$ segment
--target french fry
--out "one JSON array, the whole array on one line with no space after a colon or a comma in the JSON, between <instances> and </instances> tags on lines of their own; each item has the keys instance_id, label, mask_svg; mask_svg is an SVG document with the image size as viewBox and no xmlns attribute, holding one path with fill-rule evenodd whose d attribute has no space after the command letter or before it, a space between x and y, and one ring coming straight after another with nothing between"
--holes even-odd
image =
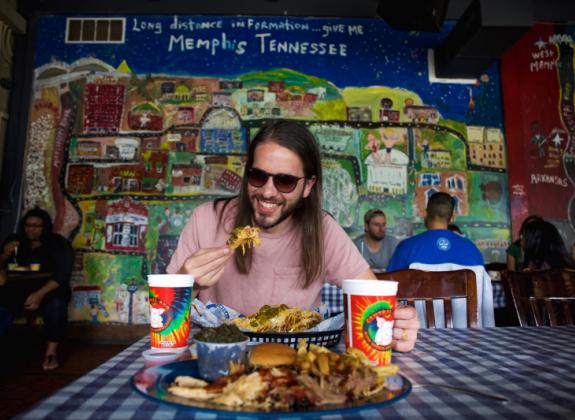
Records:
<instances>
[{"instance_id":1,"label":"french fry","mask_svg":"<svg viewBox=\"0 0 575 420\"><path fill-rule=\"evenodd\" d=\"M324 375L330 375L329 356L325 353L320 353L317 358L317 362L320 372Z\"/></svg>"},{"instance_id":2,"label":"french fry","mask_svg":"<svg viewBox=\"0 0 575 420\"><path fill-rule=\"evenodd\" d=\"M321 372L318 367L317 365L318 364L312 363L310 367L310 369L311 373L318 377L321 377Z\"/></svg>"},{"instance_id":3,"label":"french fry","mask_svg":"<svg viewBox=\"0 0 575 420\"><path fill-rule=\"evenodd\" d=\"M377 366L373 368L376 373L377 373L379 377L385 377L392 376L398 373L399 371L399 366L395 364L388 364L390 365L382 366Z\"/></svg>"}]
</instances>

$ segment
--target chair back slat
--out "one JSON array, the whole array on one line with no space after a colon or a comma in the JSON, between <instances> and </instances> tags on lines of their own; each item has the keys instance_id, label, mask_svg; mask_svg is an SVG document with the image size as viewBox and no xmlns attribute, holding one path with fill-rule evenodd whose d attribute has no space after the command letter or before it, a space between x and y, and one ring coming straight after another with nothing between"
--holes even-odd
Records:
<instances>
[{"instance_id":1,"label":"chair back slat","mask_svg":"<svg viewBox=\"0 0 575 420\"><path fill-rule=\"evenodd\" d=\"M573 306L575 302L575 300L573 299L561 299L560 301L562 305L563 312L565 315L566 324L569 325L575 325L573 317Z\"/></svg>"},{"instance_id":2,"label":"chair back slat","mask_svg":"<svg viewBox=\"0 0 575 420\"><path fill-rule=\"evenodd\" d=\"M533 298L527 298L528 305L529 309L529 312L533 315L535 326L539 326L543 325L543 322L537 299Z\"/></svg>"},{"instance_id":3,"label":"chair back slat","mask_svg":"<svg viewBox=\"0 0 575 420\"><path fill-rule=\"evenodd\" d=\"M435 319L433 304L433 300L431 299L425 299L425 304L427 323L429 328L436 328Z\"/></svg>"},{"instance_id":4,"label":"chair back slat","mask_svg":"<svg viewBox=\"0 0 575 420\"><path fill-rule=\"evenodd\" d=\"M445 299L443 299L444 314L445 324L446 328L453 328L453 324L452 307L451 300Z\"/></svg>"},{"instance_id":5,"label":"chair back slat","mask_svg":"<svg viewBox=\"0 0 575 420\"><path fill-rule=\"evenodd\" d=\"M433 305L433 300L442 300L444 304L444 316L447 327L451 327L453 322L452 298L466 298L467 314L467 327L478 327L478 314L477 285L474 272L468 269L449 271L426 271L411 269L405 269L391 272L376 273L377 278L381 280L394 280L399 282L398 292L397 296L399 300L406 300L410 303L422 300L425 306L427 328L436 328L436 323Z\"/></svg>"},{"instance_id":6,"label":"chair back slat","mask_svg":"<svg viewBox=\"0 0 575 420\"><path fill-rule=\"evenodd\" d=\"M552 326L563 325L574 325L575 279L575 271L554 269L541 271L523 272L506 271L502 273L502 278L506 292L508 305L517 317L521 327L532 325L539 326L548 325Z\"/></svg>"},{"instance_id":7,"label":"chair back slat","mask_svg":"<svg viewBox=\"0 0 575 420\"><path fill-rule=\"evenodd\" d=\"M549 321L551 326L556 326L558 325L557 320L557 316L553 300L549 298L545 298L541 300L544 302L544 306L546 310L549 317Z\"/></svg>"}]
</instances>

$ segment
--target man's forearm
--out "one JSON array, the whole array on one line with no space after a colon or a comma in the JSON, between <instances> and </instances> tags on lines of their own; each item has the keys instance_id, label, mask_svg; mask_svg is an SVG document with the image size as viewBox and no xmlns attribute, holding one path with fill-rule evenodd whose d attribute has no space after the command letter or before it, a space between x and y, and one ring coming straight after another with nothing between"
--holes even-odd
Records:
<instances>
[{"instance_id":1,"label":"man's forearm","mask_svg":"<svg viewBox=\"0 0 575 420\"><path fill-rule=\"evenodd\" d=\"M60 287L60 284L56 281L52 279L49 279L47 283L35 292L36 293L37 293L43 297L47 294L54 290L55 290Z\"/></svg>"}]
</instances>

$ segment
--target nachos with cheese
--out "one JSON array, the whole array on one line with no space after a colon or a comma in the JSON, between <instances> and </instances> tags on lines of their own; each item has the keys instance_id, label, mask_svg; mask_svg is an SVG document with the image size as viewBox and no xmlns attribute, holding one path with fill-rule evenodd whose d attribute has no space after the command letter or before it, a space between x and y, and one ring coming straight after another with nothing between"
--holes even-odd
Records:
<instances>
[{"instance_id":1,"label":"nachos with cheese","mask_svg":"<svg viewBox=\"0 0 575 420\"><path fill-rule=\"evenodd\" d=\"M250 247L259 246L261 242L259 235L259 228L247 225L243 227L238 227L232 230L231 235L227 242L228 247L232 250L234 250L240 246L242 250L242 255L245 255L245 248Z\"/></svg>"},{"instance_id":2,"label":"nachos with cheese","mask_svg":"<svg viewBox=\"0 0 575 420\"><path fill-rule=\"evenodd\" d=\"M253 332L301 332L313 327L322 321L322 316L318 313L313 311L305 310L295 307L291 308L284 304L279 305L264 305L256 312L248 316L236 318L230 321L242 330Z\"/></svg>"}]
</instances>

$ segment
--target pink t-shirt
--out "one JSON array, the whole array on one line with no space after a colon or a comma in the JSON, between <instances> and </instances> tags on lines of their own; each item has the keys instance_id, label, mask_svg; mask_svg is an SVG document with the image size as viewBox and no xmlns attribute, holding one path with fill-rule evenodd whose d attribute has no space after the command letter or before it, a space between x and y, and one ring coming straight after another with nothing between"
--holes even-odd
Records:
<instances>
[{"instance_id":1,"label":"pink t-shirt","mask_svg":"<svg viewBox=\"0 0 575 420\"><path fill-rule=\"evenodd\" d=\"M340 286L344 278L353 278L367 270L369 266L346 233L330 215L324 213L324 268L319 277L306 289L301 289L299 276L303 275L300 263L301 232L295 224L290 224L281 234L271 234L260 232L261 246L254 248L252 266L248 274L239 273L232 257L227 263L224 274L215 285L200 292L200 299L205 302L209 300L216 303L222 303L244 314L253 313L265 304L285 304L307 309L319 306L321 286L325 282ZM225 245L228 238L235 214L235 201L228 205L224 219L224 227L218 230L218 218L213 208L213 202L204 203L196 208L186 225L179 239L178 245L167 268L168 274L177 272L187 257L199 249Z\"/></svg>"}]
</instances>

